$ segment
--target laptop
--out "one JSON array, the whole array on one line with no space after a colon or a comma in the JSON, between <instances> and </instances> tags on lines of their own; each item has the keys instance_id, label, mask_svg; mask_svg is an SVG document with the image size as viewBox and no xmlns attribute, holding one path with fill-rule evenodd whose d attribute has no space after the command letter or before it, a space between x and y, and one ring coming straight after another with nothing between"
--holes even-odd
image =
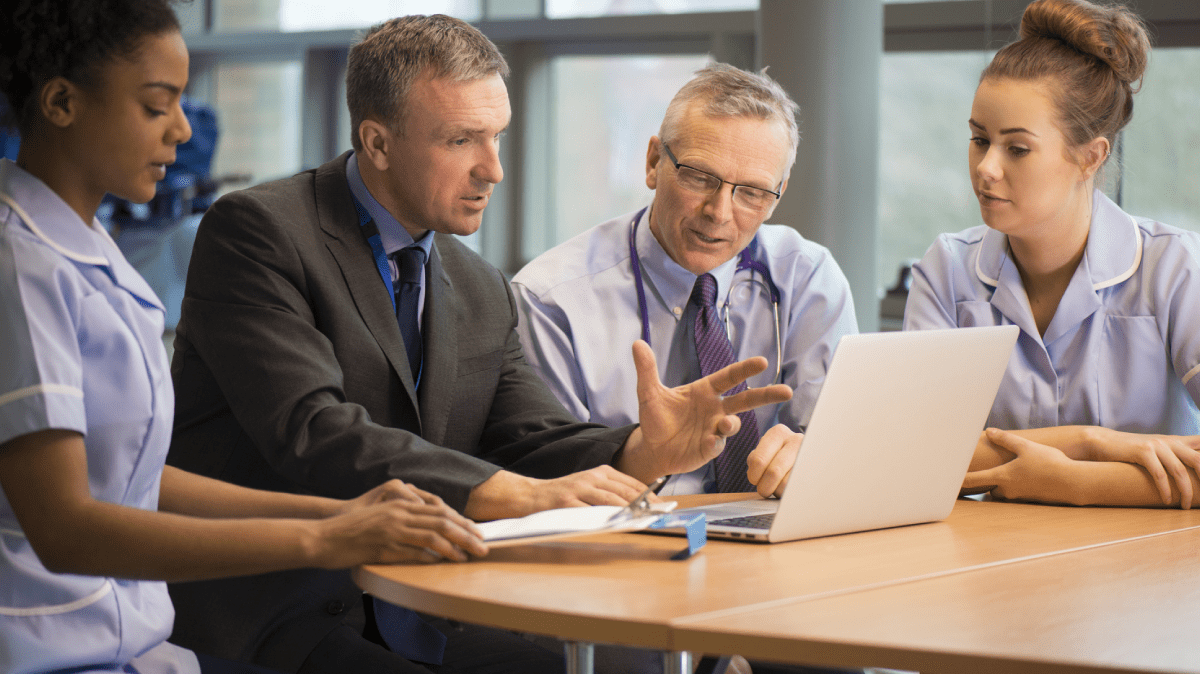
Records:
<instances>
[{"instance_id":1,"label":"laptop","mask_svg":"<svg viewBox=\"0 0 1200 674\"><path fill-rule=\"evenodd\" d=\"M676 513L705 512L709 537L752 542L779 542L943 520L950 514L996 394L1019 331L1015 325L942 330L861 334L842 337L837 347L782 499L758 499L685 509Z\"/></svg>"}]
</instances>

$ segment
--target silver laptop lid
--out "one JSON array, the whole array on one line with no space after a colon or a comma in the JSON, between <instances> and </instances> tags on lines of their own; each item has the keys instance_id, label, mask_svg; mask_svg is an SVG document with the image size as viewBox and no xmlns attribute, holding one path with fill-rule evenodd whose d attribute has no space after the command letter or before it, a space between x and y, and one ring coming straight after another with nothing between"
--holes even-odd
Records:
<instances>
[{"instance_id":1,"label":"silver laptop lid","mask_svg":"<svg viewBox=\"0 0 1200 674\"><path fill-rule=\"evenodd\" d=\"M950 513L1009 360L1019 330L1015 325L928 331L875 333L846 336L839 342L769 536L772 542L941 520Z\"/></svg>"}]
</instances>

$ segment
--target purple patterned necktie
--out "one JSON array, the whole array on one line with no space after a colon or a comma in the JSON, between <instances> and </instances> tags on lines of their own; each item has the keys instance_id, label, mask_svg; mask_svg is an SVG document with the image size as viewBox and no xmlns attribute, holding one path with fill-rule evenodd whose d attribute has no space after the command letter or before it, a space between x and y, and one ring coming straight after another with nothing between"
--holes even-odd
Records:
<instances>
[{"instance_id":1,"label":"purple patterned necktie","mask_svg":"<svg viewBox=\"0 0 1200 674\"><path fill-rule=\"evenodd\" d=\"M732 347L716 307L717 283L711 273L698 276L690 299L698 308L694 329L695 343L702 376L707 376L733 363L734 355ZM728 439L724 450L714 461L716 473L717 491L723 493L756 491L747 478L747 458L760 439L757 420L752 409L738 415L741 421L741 428L738 433ZM724 394L731 395L745 391L747 386L744 380Z\"/></svg>"}]
</instances>

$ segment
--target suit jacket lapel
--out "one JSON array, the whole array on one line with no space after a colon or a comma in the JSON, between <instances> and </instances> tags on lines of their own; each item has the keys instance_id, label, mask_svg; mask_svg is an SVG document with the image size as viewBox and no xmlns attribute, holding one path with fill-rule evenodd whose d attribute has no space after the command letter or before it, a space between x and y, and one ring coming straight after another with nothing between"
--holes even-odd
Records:
<instances>
[{"instance_id":1,"label":"suit jacket lapel","mask_svg":"<svg viewBox=\"0 0 1200 674\"><path fill-rule=\"evenodd\" d=\"M435 239L427 269L425 307L423 317L424 361L420 395L423 432L424 438L435 444L444 442L457 376L458 355L457 351L456 318L457 303L453 300L454 292L452 281L442 264Z\"/></svg>"},{"instance_id":2,"label":"suit jacket lapel","mask_svg":"<svg viewBox=\"0 0 1200 674\"><path fill-rule=\"evenodd\" d=\"M316 175L319 222L326 236L326 245L338 265L360 315L403 384L415 419L419 415L418 401L412 375L409 370L407 356L391 300L377 270L371 250L363 236L345 173L347 154L318 168Z\"/></svg>"}]
</instances>

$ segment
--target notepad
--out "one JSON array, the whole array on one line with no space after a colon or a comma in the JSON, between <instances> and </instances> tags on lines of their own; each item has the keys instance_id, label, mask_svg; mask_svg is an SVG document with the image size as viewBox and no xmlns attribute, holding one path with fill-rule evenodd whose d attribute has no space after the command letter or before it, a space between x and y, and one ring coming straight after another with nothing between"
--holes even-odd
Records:
<instances>
[{"instance_id":1,"label":"notepad","mask_svg":"<svg viewBox=\"0 0 1200 674\"><path fill-rule=\"evenodd\" d=\"M598 533L613 533L644 530L675 507L675 502L654 503L655 514L616 522L609 521L614 514L621 510L622 506L596 506L561 508L539 512L525 517L505 519L477 524L486 544L493 548Z\"/></svg>"}]
</instances>

